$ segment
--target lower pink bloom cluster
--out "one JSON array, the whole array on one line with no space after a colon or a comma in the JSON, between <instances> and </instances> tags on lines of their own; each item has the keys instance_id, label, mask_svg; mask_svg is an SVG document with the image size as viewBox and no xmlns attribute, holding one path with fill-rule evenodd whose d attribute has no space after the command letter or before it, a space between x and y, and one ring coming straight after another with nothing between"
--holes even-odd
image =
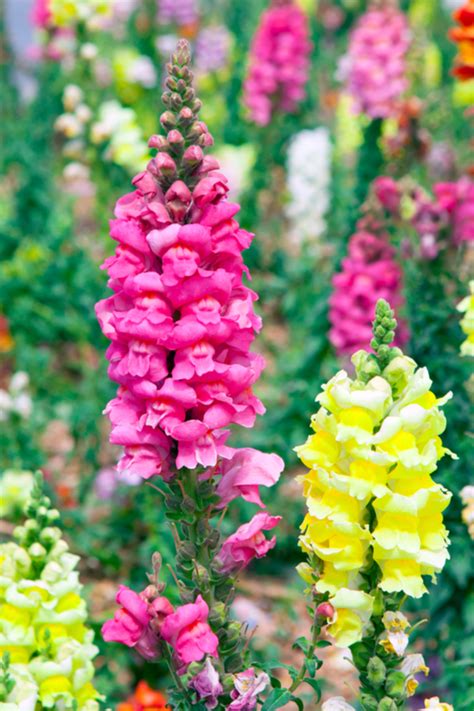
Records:
<instances>
[{"instance_id":1,"label":"lower pink bloom cluster","mask_svg":"<svg viewBox=\"0 0 474 711\"><path fill-rule=\"evenodd\" d=\"M152 660L160 656L160 645L163 640L171 646L178 669L183 672L191 662L200 661L207 655L218 657L218 639L208 624L209 607L200 595L196 598L195 602L183 605L175 609L167 599L159 594L154 586L150 586L139 595L125 586L120 586L116 599L120 607L115 613L114 618L103 625L102 632L105 641L118 642L135 649L145 659ZM266 540L264 532L272 529L281 521L281 516L271 516L264 511L255 515L249 523L243 525L224 541L216 560L216 568L223 574L234 574L250 563L251 559L263 557L275 544L275 537Z\"/></svg>"},{"instance_id":2,"label":"lower pink bloom cluster","mask_svg":"<svg viewBox=\"0 0 474 711\"><path fill-rule=\"evenodd\" d=\"M215 466L219 456L230 457L233 452L225 444L230 423L252 427L257 413L264 413L264 407L251 390L264 365L263 357L248 350L262 323L252 307L257 295L241 282L245 268L241 252L249 246L252 235L239 227L235 217L240 207L227 201L227 184L214 159L202 158L202 150L193 146L192 160L202 160L203 177L191 191L181 180L176 180L164 194L153 176L154 171L163 171L163 161L174 161L161 153L150 164L148 170L135 178L136 191L118 200L110 235L119 243L115 254L105 262L113 295L97 304L96 310L103 332L112 342L107 351L110 378L121 384L116 397L105 408L112 424L111 442L126 448L118 468L126 474L148 478L154 475L170 476L170 461L176 462L177 467Z\"/></svg>"},{"instance_id":3,"label":"lower pink bloom cluster","mask_svg":"<svg viewBox=\"0 0 474 711\"><path fill-rule=\"evenodd\" d=\"M392 7L370 9L361 16L351 36L347 60L348 74L348 88L355 101L356 108L372 118L387 118L394 114L397 103L407 86L406 71L406 55L410 40L408 24L403 13Z\"/></svg>"},{"instance_id":4,"label":"lower pink bloom cluster","mask_svg":"<svg viewBox=\"0 0 474 711\"><path fill-rule=\"evenodd\" d=\"M358 231L349 240L348 256L342 261L342 271L333 277L334 291L329 300L330 306L329 316L331 325L329 337L339 356L348 356L360 349L368 349L372 336L372 321L378 299L386 299L397 312L403 302L401 290L402 280L402 270L394 259L395 251L388 241L388 235L365 230L360 226ZM408 340L408 331L405 323L399 321L395 343L400 346Z\"/></svg>"},{"instance_id":5,"label":"lower pink bloom cluster","mask_svg":"<svg viewBox=\"0 0 474 711\"><path fill-rule=\"evenodd\" d=\"M244 100L253 121L262 126L269 124L274 109L292 113L305 96L305 86L308 79L311 47L307 18L303 11L290 1L272 6L262 15L259 27L253 41L250 53L250 67L244 86Z\"/></svg>"}]
</instances>

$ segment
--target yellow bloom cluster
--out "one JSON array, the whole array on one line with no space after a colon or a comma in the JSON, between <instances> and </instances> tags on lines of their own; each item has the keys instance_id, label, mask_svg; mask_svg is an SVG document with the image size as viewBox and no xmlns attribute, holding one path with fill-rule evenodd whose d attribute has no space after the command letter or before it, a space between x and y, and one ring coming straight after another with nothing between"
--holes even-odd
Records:
<instances>
[{"instance_id":1,"label":"yellow bloom cluster","mask_svg":"<svg viewBox=\"0 0 474 711\"><path fill-rule=\"evenodd\" d=\"M43 708L56 708L59 703L63 709L76 708L80 711L98 711L100 698L92 683L94 672L92 661L98 650L93 644L93 632L84 625L87 614L85 603L80 595L81 587L76 569L78 557L70 553L57 528L49 527L42 530L52 544L45 558L45 548L36 542L27 549L13 542L0 545L0 656L9 652L13 678L28 679L29 695L36 695ZM41 556L45 564L37 574L35 564ZM26 531L36 521L30 520L25 525ZM20 690L17 686L12 693L15 699Z\"/></svg>"},{"instance_id":2,"label":"yellow bloom cluster","mask_svg":"<svg viewBox=\"0 0 474 711\"><path fill-rule=\"evenodd\" d=\"M329 629L339 644L345 646L360 639L371 613L373 601L371 595L360 590L360 574L374 559L380 568L379 588L388 592L400 592L419 598L426 590L421 576L435 574L441 570L447 558L447 532L443 524L442 514L452 495L431 479L439 459L447 452L440 438L446 423L441 407L451 395L438 399L430 389L432 383L426 368L418 368L413 360L403 355L396 355L381 373L368 380L359 376L370 355L361 350L352 357L358 377L351 379L345 371L340 371L326 384L317 399L321 406L310 422L314 431L303 445L296 448L299 457L309 470L302 478L308 512L303 522L300 543L303 549L323 562L322 572L316 584L318 592L328 592L337 614Z\"/></svg>"},{"instance_id":3,"label":"yellow bloom cluster","mask_svg":"<svg viewBox=\"0 0 474 711\"><path fill-rule=\"evenodd\" d=\"M79 22L85 22L90 23L99 18L110 15L111 11L111 5L110 0L50 0L49 7L54 24L60 27L71 27L75 25Z\"/></svg>"},{"instance_id":4,"label":"yellow bloom cluster","mask_svg":"<svg viewBox=\"0 0 474 711\"><path fill-rule=\"evenodd\" d=\"M461 355L474 357L474 280L469 282L470 293L457 306L458 311L464 314L460 324L463 331L466 336L466 340L461 344Z\"/></svg>"}]
</instances>

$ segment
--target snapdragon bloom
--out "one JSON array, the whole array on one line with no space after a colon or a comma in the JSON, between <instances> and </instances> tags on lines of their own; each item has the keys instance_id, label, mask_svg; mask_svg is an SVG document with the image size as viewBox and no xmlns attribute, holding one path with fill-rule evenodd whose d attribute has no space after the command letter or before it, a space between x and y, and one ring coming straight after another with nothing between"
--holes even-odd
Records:
<instances>
[{"instance_id":1,"label":"snapdragon bloom","mask_svg":"<svg viewBox=\"0 0 474 711\"><path fill-rule=\"evenodd\" d=\"M329 318L331 325L329 337L339 356L347 356L360 349L368 348L372 337L372 327L371 323L376 304L379 299L385 299L390 302L397 313L404 302L401 291L402 277L401 268L394 259L395 251L388 241L388 236L360 228L349 240L348 256L342 260L342 271L333 277L334 291L329 300L330 306ZM408 329L401 322L396 339L397 345L403 345L408 340Z\"/></svg>"},{"instance_id":2,"label":"snapdragon bloom","mask_svg":"<svg viewBox=\"0 0 474 711\"><path fill-rule=\"evenodd\" d=\"M235 687L231 694L232 702L228 707L229 711L251 711L256 708L258 697L265 689L269 683L269 677L265 672L255 673L255 668L250 668L236 675L234 683Z\"/></svg>"},{"instance_id":3,"label":"snapdragon bloom","mask_svg":"<svg viewBox=\"0 0 474 711\"><path fill-rule=\"evenodd\" d=\"M259 27L252 43L250 54L250 65L244 87L244 101L254 122L259 125L264 126L270 122L273 111L293 112L306 95L305 86L308 80L311 46L307 18L303 11L290 1L281 1L273 3L262 15Z\"/></svg>"},{"instance_id":4,"label":"snapdragon bloom","mask_svg":"<svg viewBox=\"0 0 474 711\"><path fill-rule=\"evenodd\" d=\"M181 667L185 667L192 662L201 660L207 655L217 657L218 639L208 624L209 607L200 594L194 603L186 604L179 607L171 614L166 617L161 627L161 635L172 647L177 660Z\"/></svg>"},{"instance_id":5,"label":"snapdragon bloom","mask_svg":"<svg viewBox=\"0 0 474 711\"><path fill-rule=\"evenodd\" d=\"M241 569L249 564L253 558L262 558L276 545L276 536L269 539L265 538L264 531L272 530L281 521L281 516L272 516L262 511L253 517L250 522L242 525L230 536L225 540L217 557L218 562L221 568L221 572L225 573Z\"/></svg>"},{"instance_id":6,"label":"snapdragon bloom","mask_svg":"<svg viewBox=\"0 0 474 711\"><path fill-rule=\"evenodd\" d=\"M405 15L393 7L371 8L361 16L351 36L347 60L348 88L354 100L357 110L366 114L373 119L390 117L395 113L397 102L407 87L406 70L406 56L410 41L408 24Z\"/></svg>"},{"instance_id":7,"label":"snapdragon bloom","mask_svg":"<svg viewBox=\"0 0 474 711\"><path fill-rule=\"evenodd\" d=\"M157 639L150 627L150 623L153 619L146 601L139 595L125 586L121 585L116 596L116 601L121 606L116 612L113 619L105 622L102 628L102 634L105 641L110 642L117 642L136 649L138 653L146 659L155 659L158 655ZM166 613L170 614L173 610L169 602Z\"/></svg>"},{"instance_id":8,"label":"snapdragon bloom","mask_svg":"<svg viewBox=\"0 0 474 711\"><path fill-rule=\"evenodd\" d=\"M253 308L257 295L243 283L243 274L249 275L241 256L254 236L240 228L235 218L240 206L227 200L228 185L215 159L203 155L203 148L213 144L206 125L196 119L200 105L191 86L192 74L185 65L189 58L188 46L179 45L173 71L178 75L187 69L190 97L186 104L170 90L163 98L167 106L173 100L181 104L180 110L164 112L160 120L168 135L151 137L149 144L159 152L133 181L136 190L118 200L110 234L118 244L115 254L104 261L113 295L97 303L96 312L103 331L112 344L108 347L109 376L119 384L117 395L105 408L112 425L110 441L125 448L117 468L126 478L138 476L147 479L159 473L168 480L178 468L214 467L220 457L231 457L234 451L225 445L231 423L251 427L265 408L251 390L264 366L264 357L250 352L250 346L262 323ZM176 79L170 76L168 83L172 88Z\"/></svg>"}]
</instances>

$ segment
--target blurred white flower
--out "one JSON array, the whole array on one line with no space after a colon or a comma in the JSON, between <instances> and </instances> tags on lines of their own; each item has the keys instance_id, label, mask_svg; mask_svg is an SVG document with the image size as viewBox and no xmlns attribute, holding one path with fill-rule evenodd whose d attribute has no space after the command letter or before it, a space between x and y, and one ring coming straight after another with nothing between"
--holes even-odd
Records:
<instances>
[{"instance_id":1,"label":"blurred white flower","mask_svg":"<svg viewBox=\"0 0 474 711\"><path fill-rule=\"evenodd\" d=\"M19 371L11 377L7 390L0 388L0 421L6 421L10 414L16 414L25 419L31 415L32 407L32 401L30 396L26 389L29 383L28 375L21 371Z\"/></svg>"},{"instance_id":2,"label":"blurred white flower","mask_svg":"<svg viewBox=\"0 0 474 711\"><path fill-rule=\"evenodd\" d=\"M322 711L355 711L354 707L347 702L345 700L343 697L337 696L339 697L332 697L325 701L322 705Z\"/></svg>"},{"instance_id":3,"label":"blurred white flower","mask_svg":"<svg viewBox=\"0 0 474 711\"><path fill-rule=\"evenodd\" d=\"M329 207L330 200L331 162L332 148L328 129L323 126L313 130L304 130L295 135L289 146L287 164L287 186L289 194L289 201L285 209L286 214L290 224L290 237L298 244L305 242L316 242L326 229L325 215Z\"/></svg>"}]
</instances>

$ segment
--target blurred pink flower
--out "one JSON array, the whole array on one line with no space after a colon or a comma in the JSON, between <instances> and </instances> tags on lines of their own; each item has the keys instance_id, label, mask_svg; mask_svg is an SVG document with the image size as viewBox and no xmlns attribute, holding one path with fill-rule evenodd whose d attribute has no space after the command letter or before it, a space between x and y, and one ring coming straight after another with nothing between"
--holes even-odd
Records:
<instances>
[{"instance_id":1,"label":"blurred pink flower","mask_svg":"<svg viewBox=\"0 0 474 711\"><path fill-rule=\"evenodd\" d=\"M397 102L407 87L406 70L406 56L410 41L409 27L405 15L397 9L388 6L380 9L370 9L361 16L351 34L347 60L348 88L355 102L355 106L358 111L365 113L372 118L387 118L394 114Z\"/></svg>"},{"instance_id":2,"label":"blurred pink flower","mask_svg":"<svg viewBox=\"0 0 474 711\"><path fill-rule=\"evenodd\" d=\"M251 47L248 74L244 84L244 101L249 110L251 118L255 123L264 126L270 122L273 111L293 112L305 97L309 72L311 45L307 18L304 12L293 2L289 1L284 3L276 3L263 13Z\"/></svg>"},{"instance_id":3,"label":"blurred pink flower","mask_svg":"<svg viewBox=\"0 0 474 711\"><path fill-rule=\"evenodd\" d=\"M339 357L350 355L360 349L369 349L372 336L372 322L377 301L382 298L388 301L397 314L404 301L401 291L402 279L402 271L394 258L395 250L388 242L388 235L371 233L360 229L351 238L349 242L348 256L342 261L342 271L333 277L334 290L329 301L330 307L329 318L331 325L329 337ZM404 322L399 319L399 324L395 340L396 345L402 346L408 340L408 331Z\"/></svg>"},{"instance_id":4,"label":"blurred pink flower","mask_svg":"<svg viewBox=\"0 0 474 711\"><path fill-rule=\"evenodd\" d=\"M447 212L451 222L452 228L452 238L455 245L459 245L465 242L470 242L474 241L474 181L468 177L462 177L456 182L437 183L434 187L434 191L440 207Z\"/></svg>"}]
</instances>

